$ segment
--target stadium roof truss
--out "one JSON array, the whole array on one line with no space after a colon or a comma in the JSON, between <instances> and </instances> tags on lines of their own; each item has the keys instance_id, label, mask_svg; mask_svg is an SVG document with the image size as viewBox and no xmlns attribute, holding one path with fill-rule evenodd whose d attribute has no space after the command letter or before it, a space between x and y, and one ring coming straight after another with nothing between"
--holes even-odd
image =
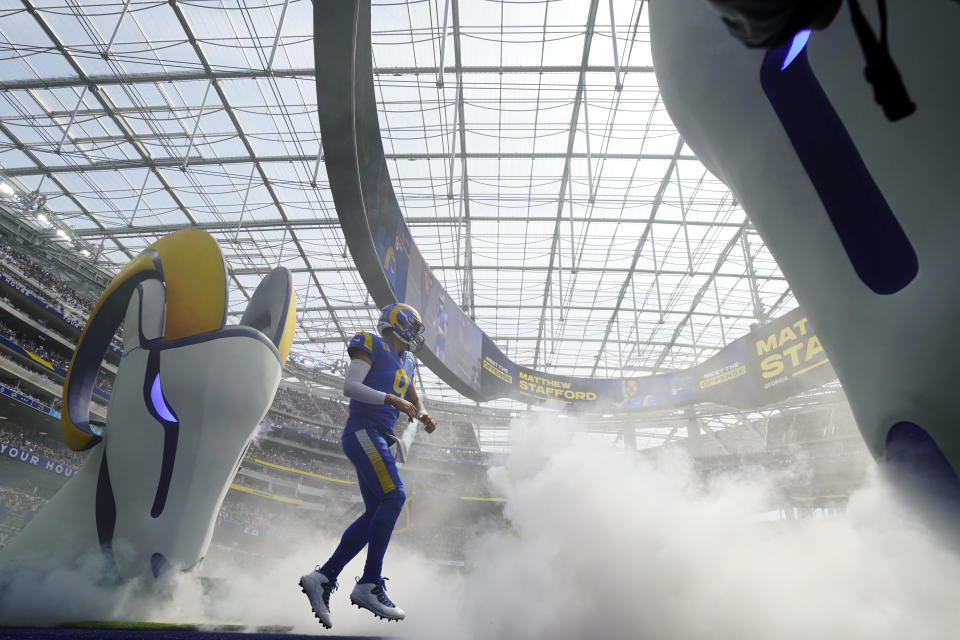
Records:
<instances>
[{"instance_id":1,"label":"stadium roof truss","mask_svg":"<svg viewBox=\"0 0 960 640\"><path fill-rule=\"evenodd\" d=\"M373 51L380 123L395 190L417 244L447 290L513 360L557 374L614 377L680 369L702 361L756 324L797 304L779 269L726 186L704 168L680 137L665 111L652 67L646 1L556 0L543 1L374 0ZM345 247L327 181L317 119L310 0L1 0L0 5L0 175L16 189L26 221L37 233L69 251L88 246L100 266L115 271L156 238L184 226L206 229L221 243L231 272L231 314L237 318L263 274L280 264L294 271L299 307L297 349L325 366L342 361L345 337L374 323L376 311ZM455 401L459 396L425 373L425 395ZM53 224L69 227L66 239Z\"/></svg>"}]
</instances>

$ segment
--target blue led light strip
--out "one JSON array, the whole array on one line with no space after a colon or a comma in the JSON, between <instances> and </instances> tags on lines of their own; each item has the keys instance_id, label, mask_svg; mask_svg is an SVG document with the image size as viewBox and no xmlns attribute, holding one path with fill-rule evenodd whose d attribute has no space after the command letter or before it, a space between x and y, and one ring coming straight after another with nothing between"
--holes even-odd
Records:
<instances>
[{"instance_id":1,"label":"blue led light strip","mask_svg":"<svg viewBox=\"0 0 960 640\"><path fill-rule=\"evenodd\" d=\"M809 39L812 30L807 29L800 31L795 35L783 60L780 71L786 69L801 52L805 47Z\"/></svg>"},{"instance_id":2,"label":"blue led light strip","mask_svg":"<svg viewBox=\"0 0 960 640\"><path fill-rule=\"evenodd\" d=\"M173 414L166 402L162 391L161 382L159 373L157 373L151 388L150 396L154 407L160 417L169 422L179 422Z\"/></svg>"}]
</instances>

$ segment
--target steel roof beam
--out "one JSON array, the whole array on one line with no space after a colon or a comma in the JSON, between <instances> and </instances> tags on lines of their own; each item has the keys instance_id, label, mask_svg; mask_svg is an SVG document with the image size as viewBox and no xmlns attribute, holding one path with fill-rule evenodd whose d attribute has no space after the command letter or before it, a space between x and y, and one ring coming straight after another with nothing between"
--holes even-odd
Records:
<instances>
[{"instance_id":1,"label":"steel roof beam","mask_svg":"<svg viewBox=\"0 0 960 640\"><path fill-rule=\"evenodd\" d=\"M760 296L754 269L752 252L750 247L747 232L742 232L740 236L745 262L749 279L751 294L753 302L756 320L762 325L766 323L766 316Z\"/></svg>"},{"instance_id":2,"label":"steel roof beam","mask_svg":"<svg viewBox=\"0 0 960 640\"><path fill-rule=\"evenodd\" d=\"M444 83L443 73L441 71L444 67L444 61L446 42L448 20L450 4L451 0L445 0L444 5L443 25L440 34L439 58L437 68L437 73L436 86L443 89Z\"/></svg>"},{"instance_id":3,"label":"steel roof beam","mask_svg":"<svg viewBox=\"0 0 960 640\"><path fill-rule=\"evenodd\" d=\"M543 294L533 365L536 368L539 364L541 342L544 332L548 307L547 303L552 285L552 273L557 253L560 235L561 223L570 173L579 119L580 109L583 102L583 94L586 82L586 74L594 32L598 4L598 0L592 0L589 8L585 27L584 42L576 92L574 97L564 164L558 198L558 204L554 231L550 254L546 285Z\"/></svg>"},{"instance_id":4,"label":"steel roof beam","mask_svg":"<svg viewBox=\"0 0 960 640\"><path fill-rule=\"evenodd\" d=\"M473 319L475 314L472 310L474 301L473 272L472 267L472 240L470 206L469 183L467 164L466 130L464 109L463 80L459 10L459 0L450 0L451 8L457 90L457 110L459 125L459 131L461 167L461 190L463 221L463 226L465 235L464 250L464 277L462 302L461 307L467 315Z\"/></svg>"},{"instance_id":5,"label":"steel roof beam","mask_svg":"<svg viewBox=\"0 0 960 640\"><path fill-rule=\"evenodd\" d=\"M313 344L336 343L343 341L337 336L328 336L319 338L310 338L299 340L295 340L293 344ZM532 342L538 338L534 335L508 336L501 335L490 337L495 340L504 340L526 342ZM592 338L587 337L577 340L581 342L597 344L602 342L602 338ZM649 342L652 346L659 346L666 347L672 344L666 341ZM673 343L673 347L680 347L693 349L695 345L680 343ZM632 344L631 340L623 340L623 344ZM577 366L585 368L587 364ZM656 367L650 367L651 371Z\"/></svg>"},{"instance_id":6,"label":"steel roof beam","mask_svg":"<svg viewBox=\"0 0 960 640\"><path fill-rule=\"evenodd\" d=\"M693 316L712 317L722 317L727 319L744 320L755 320L754 316L750 314L699 312L692 312ZM333 310L348 312L379 311L378 307L370 302L359 305L333 305ZM530 307L519 304L481 304L476 305L476 310L518 310L527 309ZM613 311L615 306L563 305L563 311ZM644 308L622 307L622 310L638 313L660 313L658 308ZM308 307L302 307L297 311L314 312L322 312L327 310L326 306ZM663 310L664 315L686 315L690 311L682 310ZM627 343L636 342L628 337L621 341ZM233 311L230 315L242 315L243 311ZM561 305L554 305L559 309Z\"/></svg>"},{"instance_id":7,"label":"steel roof beam","mask_svg":"<svg viewBox=\"0 0 960 640\"><path fill-rule=\"evenodd\" d=\"M609 0L609 7L611 34L611 41L614 60L615 86L616 91L621 91L623 87L620 77L620 70L619 55L615 20L614 5L614 0Z\"/></svg>"},{"instance_id":8,"label":"steel roof beam","mask_svg":"<svg viewBox=\"0 0 960 640\"><path fill-rule=\"evenodd\" d=\"M106 86L124 84L179 82L207 80L252 80L274 78L300 78L311 81L315 79L315 67L284 69L207 69L191 71L176 71L152 73L96 74L73 77L42 78L0 81L0 90L23 90L60 88L87 85ZM583 67L558 65L537 66L531 65L470 65L466 66L443 66L443 73L456 73L459 69L462 73L475 74L526 74L579 73ZM374 76L439 75L439 66L402 66L398 67L378 67L373 70ZM637 66L619 67L620 73L653 73L653 66ZM588 73L613 73L615 66L594 65L586 67ZM57 49L68 56L67 47Z\"/></svg>"},{"instance_id":9,"label":"steel roof beam","mask_svg":"<svg viewBox=\"0 0 960 640\"><path fill-rule=\"evenodd\" d=\"M94 96L103 108L106 116L110 118L118 129L122 132L126 141L140 155L143 162L147 163L149 159L149 154L137 140L134 134L127 125L113 110L113 105L109 98L102 93L97 85L90 82L84 70L69 51L52 28L29 0L20 0L22 4L48 38L55 48L60 51L67 62L78 76L84 87L89 89L89 93ZM187 219L194 223L194 220L180 199L158 171L154 169L155 174L172 199L180 208ZM40 174L55 177L41 163L37 162ZM69 191L56 179L55 181L62 190L69 195ZM126 248L121 246L121 250L129 257L133 257ZM71 200L78 202L71 194ZM86 209L80 204L81 211Z\"/></svg>"},{"instance_id":10,"label":"steel roof beam","mask_svg":"<svg viewBox=\"0 0 960 640\"><path fill-rule=\"evenodd\" d=\"M57 173L68 173L146 168L156 169L181 167L186 161L190 166L230 165L254 162L259 164L285 162L315 162L316 155L310 154L261 155L218 157L193 156L188 158L179 157L152 158L145 154L141 159L101 161L82 165L57 165L40 168L26 167L15 167L4 170L5 175L18 177ZM587 157L585 153L514 153L476 152L465 154L458 152L455 157L470 159L578 159ZM403 153L399 154L385 154L386 160L448 160L451 155L447 153ZM673 160L675 156L668 154L604 154L603 159L642 160ZM48 151L45 145L27 145L21 144L20 147ZM696 160L695 155L676 157L681 160Z\"/></svg>"},{"instance_id":11,"label":"steel roof beam","mask_svg":"<svg viewBox=\"0 0 960 640\"><path fill-rule=\"evenodd\" d=\"M713 270L706 280L696 293L688 311L685 314L675 328L671 340L661 352L656 362L656 367L661 366L667 355L686 324L691 319L693 312L700 303L704 295L713 282L720 275L720 270L731 252L740 242L740 236L747 230L745 225L733 235L721 253L716 262ZM749 275L743 277L751 278Z\"/></svg>"},{"instance_id":12,"label":"steel roof beam","mask_svg":"<svg viewBox=\"0 0 960 640\"><path fill-rule=\"evenodd\" d=\"M79 77L80 84L89 89L89 93L93 95L102 106L105 114L123 134L123 140L136 150L141 157L141 167L151 168L160 182L188 220L195 221L185 206L151 161L150 155L139 142L136 136L123 119L114 112L112 101L99 90L99 85L92 82L84 70L43 17L38 9L28 0L20 0L23 5L49 39L56 49L61 52L67 63L72 67ZM51 176L58 171L52 171L50 167L37 167L40 174ZM7 175L13 175L13 170L6 170Z\"/></svg>"},{"instance_id":13,"label":"steel roof beam","mask_svg":"<svg viewBox=\"0 0 960 640\"><path fill-rule=\"evenodd\" d=\"M610 336L611 331L616 321L618 313L631 282L634 273L642 273L642 270L636 270L636 266L655 222L655 218L672 175L676 167L677 159L683 146L683 139L679 137L673 157L659 186L648 223L637 242L632 259L630 268L618 294L617 302L605 329L604 338L595 360L595 366L599 364L602 357L606 339ZM658 277L668 272L655 268L651 271ZM679 271L681 275L690 271ZM655 283L659 288L659 279Z\"/></svg>"},{"instance_id":14,"label":"steel roof beam","mask_svg":"<svg viewBox=\"0 0 960 640\"><path fill-rule=\"evenodd\" d=\"M107 230L102 224L68 188L61 182L57 176L51 174L50 178L67 198L77 206L78 210L88 217L95 224L99 226L92 230L102 234ZM0 133L2 133L16 145L20 146L20 141L4 123L0 118ZM33 162L39 167L43 166L41 160L30 151L22 148L23 153ZM134 257L118 240L112 239L117 248L131 259ZM56 230L50 230L48 237L52 238L56 236ZM48 235L44 232L38 232L38 235ZM55 214L60 218L63 214Z\"/></svg>"},{"instance_id":15,"label":"steel roof beam","mask_svg":"<svg viewBox=\"0 0 960 640\"><path fill-rule=\"evenodd\" d=\"M234 228L236 223L228 220L204 222L133 226L123 226L107 227L94 220L100 226L74 229L73 234L80 237L132 237L165 234L183 228L198 228L211 232L226 231ZM327 228L339 228L341 222L336 218L297 218L286 220L280 219L260 220L250 219L243 224L246 229L281 230L288 228L322 229ZM626 219L607 217L590 217L591 223L618 223L624 225L646 225L652 222L659 225L672 226L684 224L682 220L652 220L648 218ZM460 219L454 216L440 217L406 217L405 221L408 227L426 226L430 227L453 226L460 224ZM473 215L472 222L525 223L550 221L543 218L524 216L481 216ZM724 222L686 221L686 226L696 226L722 228L741 228L743 222ZM38 231L40 236L49 237L55 236L55 232L51 230ZM579 222L585 219L564 217L563 221ZM69 215L71 212L62 212L58 215Z\"/></svg>"},{"instance_id":16,"label":"steel roof beam","mask_svg":"<svg viewBox=\"0 0 960 640\"><path fill-rule=\"evenodd\" d=\"M709 283L712 277L733 277L741 279L748 277L743 273L718 273L711 271L667 270L591 267L578 267L578 272L593 273L667 275L705 277ZM475 271L546 272L546 266L484 264L472 266ZM289 270L294 273L325 272L339 272L344 270L343 265L323 267L290 267ZM266 274L274 268L268 264L262 267L248 267L233 269L234 273L241 275ZM767 276L757 276L759 280L770 281L786 281L782 275L771 275ZM447 271L457 269L452 265L438 265L431 270L436 271Z\"/></svg>"},{"instance_id":17,"label":"steel roof beam","mask_svg":"<svg viewBox=\"0 0 960 640\"><path fill-rule=\"evenodd\" d=\"M149 154L125 120L114 111L112 100L102 92L96 83L92 83L84 70L30 0L20 0L23 5L49 39L77 74L83 85L97 100L103 108L106 115L123 134L125 140L138 153L144 166L150 169L184 216L190 223L195 224L196 220L157 167L151 164ZM54 174L47 168L40 173L53 178ZM237 286L248 299L249 297L242 285L235 280ZM121 250L129 257L133 257L130 251L121 245ZM117 240L113 239L116 244L121 244ZM66 194L67 189L61 187ZM175 12L177 7L173 5Z\"/></svg>"},{"instance_id":18,"label":"steel roof beam","mask_svg":"<svg viewBox=\"0 0 960 640\"><path fill-rule=\"evenodd\" d=\"M102 52L101 57L105 60L109 60L109 53L115 38L124 19L127 14L130 2L130 0L125 0L123 8L115 26L107 43L105 50Z\"/></svg>"},{"instance_id":19,"label":"steel roof beam","mask_svg":"<svg viewBox=\"0 0 960 640\"><path fill-rule=\"evenodd\" d=\"M272 70L274 58L277 50L287 10L289 4L289 0L284 0L284 2L275 36L269 57L266 67L268 72Z\"/></svg>"},{"instance_id":20,"label":"steel roof beam","mask_svg":"<svg viewBox=\"0 0 960 640\"><path fill-rule=\"evenodd\" d=\"M780 307L781 304L788 298L792 296L792 290L788 287L778 298L775 302L766 309L766 318L772 318L775 313Z\"/></svg>"}]
</instances>

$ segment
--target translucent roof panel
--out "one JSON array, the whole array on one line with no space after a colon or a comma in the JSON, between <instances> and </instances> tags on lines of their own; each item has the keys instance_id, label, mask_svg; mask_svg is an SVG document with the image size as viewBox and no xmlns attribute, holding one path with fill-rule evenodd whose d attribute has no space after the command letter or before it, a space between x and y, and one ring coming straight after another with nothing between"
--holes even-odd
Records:
<instances>
[{"instance_id":1,"label":"translucent roof panel","mask_svg":"<svg viewBox=\"0 0 960 640\"><path fill-rule=\"evenodd\" d=\"M664 108L652 66L646 1L458 2L455 10L443 0L375 0L372 6L374 78L381 131L395 190L415 240L442 285L513 360L557 374L608 377L643 375L697 365L765 318L781 314L796 304L783 276L731 193L686 147ZM116 1L25 0L0 6L0 48L5 61L0 97L0 175L46 197L46 208L89 246L98 247L100 265L117 270L146 245L174 229L195 226L208 230L222 245L231 273L231 315L236 319L262 276L279 264L293 270L299 302L296 350L327 364L343 360L345 338L373 324L377 313L345 247L325 172L317 119L310 0ZM422 380L428 398L462 399L430 373ZM52 238L54 230L31 217L27 222Z\"/></svg>"}]
</instances>

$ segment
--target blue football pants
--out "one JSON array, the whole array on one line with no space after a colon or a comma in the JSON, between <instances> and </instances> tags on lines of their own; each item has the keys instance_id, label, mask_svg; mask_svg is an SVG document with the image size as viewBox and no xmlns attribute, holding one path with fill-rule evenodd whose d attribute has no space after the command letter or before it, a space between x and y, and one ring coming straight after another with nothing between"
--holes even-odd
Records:
<instances>
[{"instance_id":1,"label":"blue football pants","mask_svg":"<svg viewBox=\"0 0 960 640\"><path fill-rule=\"evenodd\" d=\"M366 510L346 529L336 550L320 571L331 580L335 580L347 563L351 560L367 545L367 557L360 583L374 583L380 581L383 559L395 525L406 499L404 488L386 438L375 429L364 429L342 436L341 443L345 454L356 469L361 493Z\"/></svg>"}]
</instances>

